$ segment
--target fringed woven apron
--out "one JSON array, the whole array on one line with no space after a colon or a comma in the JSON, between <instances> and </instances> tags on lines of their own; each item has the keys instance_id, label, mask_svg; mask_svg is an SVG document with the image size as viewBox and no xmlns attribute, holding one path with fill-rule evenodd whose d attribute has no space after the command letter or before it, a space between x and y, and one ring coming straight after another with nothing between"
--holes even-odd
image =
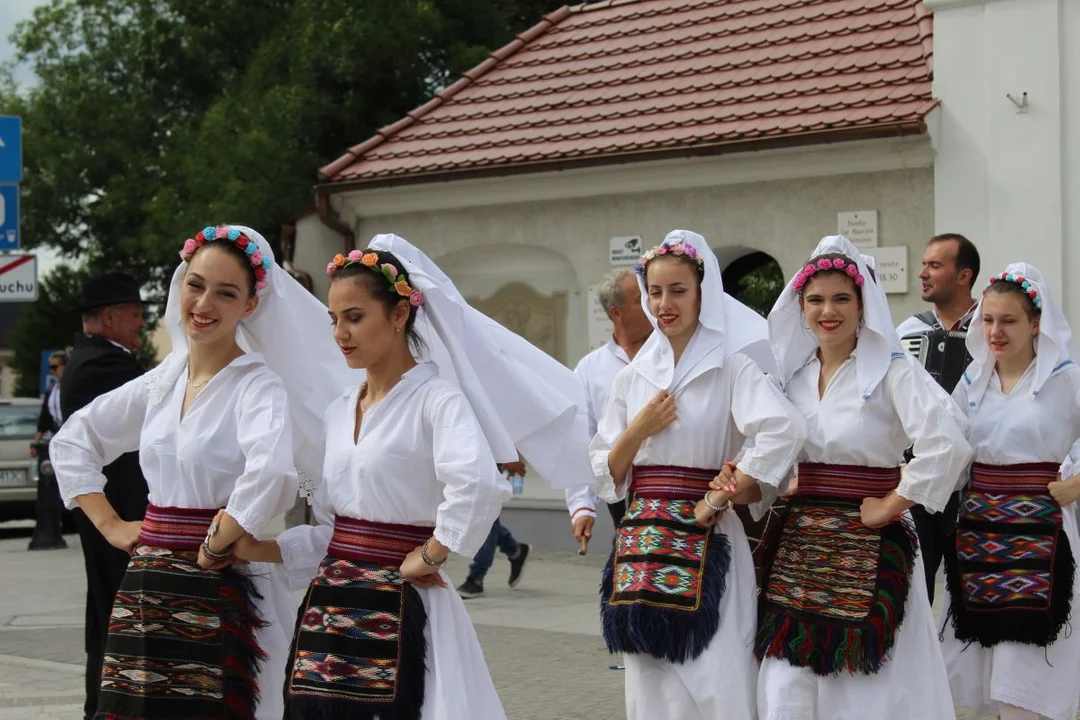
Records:
<instances>
[{"instance_id":1,"label":"fringed woven apron","mask_svg":"<svg viewBox=\"0 0 1080 720\"><path fill-rule=\"evenodd\" d=\"M427 615L417 590L401 578L399 568L406 555L432 536L434 528L373 522L338 516L327 554L301 606L286 679L285 717L294 720L317 718L321 720L419 720L424 701Z\"/></svg>"},{"instance_id":2,"label":"fringed woven apron","mask_svg":"<svg viewBox=\"0 0 1080 720\"><path fill-rule=\"evenodd\" d=\"M798 487L772 537L768 538L763 567L765 580L759 604L759 621L755 652L759 660L769 657L784 659L795 666L810 668L816 675L827 676L845 671L871 675L880 669L902 623L917 549L917 538L908 520L900 519L874 531L861 523L860 507L865 497L883 497L899 485L900 468L873 468L803 463L798 468Z\"/></svg>"},{"instance_id":3,"label":"fringed woven apron","mask_svg":"<svg viewBox=\"0 0 1080 720\"><path fill-rule=\"evenodd\" d=\"M249 577L236 570L207 571L198 567L198 551L217 511L148 506L138 542L114 603L105 650L97 717L102 720L170 719L213 720L252 720L259 695L256 677L265 655L256 642L255 631L264 626L255 609L254 600L261 599Z\"/></svg>"},{"instance_id":4,"label":"fringed woven apron","mask_svg":"<svg viewBox=\"0 0 1080 720\"><path fill-rule=\"evenodd\" d=\"M1072 600L1075 565L1069 541L1063 529L1061 508L1048 491L1047 486L1058 479L1058 464L1038 463L997 466L974 463L970 486L962 495L955 544L956 554L945 553L946 571L951 597L950 614L957 639L989 647L1002 642L1015 642L1045 646L1054 642L1068 619Z\"/></svg>"},{"instance_id":5,"label":"fringed woven apron","mask_svg":"<svg viewBox=\"0 0 1080 720\"><path fill-rule=\"evenodd\" d=\"M724 591L732 550L727 536L695 523L694 506L703 496L718 470L665 466L634 466L632 473L632 500L616 533L613 551L603 573L601 591L601 614L603 635L611 653L641 653L676 663L699 657L719 628L719 607Z\"/></svg>"}]
</instances>

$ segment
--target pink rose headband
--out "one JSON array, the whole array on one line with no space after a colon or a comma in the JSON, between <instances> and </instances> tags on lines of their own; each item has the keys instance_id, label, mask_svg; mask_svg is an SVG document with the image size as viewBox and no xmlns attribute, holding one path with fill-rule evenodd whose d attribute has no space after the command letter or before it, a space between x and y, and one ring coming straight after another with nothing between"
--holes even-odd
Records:
<instances>
[{"instance_id":1,"label":"pink rose headband","mask_svg":"<svg viewBox=\"0 0 1080 720\"><path fill-rule=\"evenodd\" d=\"M667 255L683 256L695 260L700 268L703 264L703 260L699 257L695 247L687 243L681 242L670 244L664 242L645 253L634 267L635 272L639 275L644 276L646 267L648 263L657 257Z\"/></svg>"},{"instance_id":2,"label":"pink rose headband","mask_svg":"<svg viewBox=\"0 0 1080 720\"><path fill-rule=\"evenodd\" d=\"M864 286L866 280L859 270L855 262L841 258L820 258L815 262L813 260L800 270L793 282L793 289L797 292L801 292L807 281L818 272L829 271L842 271L853 280L858 287Z\"/></svg>"},{"instance_id":3,"label":"pink rose headband","mask_svg":"<svg viewBox=\"0 0 1080 720\"><path fill-rule=\"evenodd\" d=\"M189 262L194 253L200 248L210 242L219 241L228 241L234 244L246 254L250 263L254 268L256 280L255 287L257 292L269 287L267 278L272 266L272 259L268 256L264 256L258 249L257 243L237 229L233 228L207 226L193 237L186 240L179 254L183 262Z\"/></svg>"}]
</instances>

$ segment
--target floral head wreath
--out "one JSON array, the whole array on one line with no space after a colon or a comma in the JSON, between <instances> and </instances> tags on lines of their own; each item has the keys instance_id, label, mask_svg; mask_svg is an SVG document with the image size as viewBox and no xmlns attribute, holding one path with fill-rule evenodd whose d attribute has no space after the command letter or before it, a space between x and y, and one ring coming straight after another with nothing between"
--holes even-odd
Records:
<instances>
[{"instance_id":1,"label":"floral head wreath","mask_svg":"<svg viewBox=\"0 0 1080 720\"><path fill-rule=\"evenodd\" d=\"M651 249L641 256L640 261L633 267L636 273L644 277L647 264L657 257L667 255L672 255L686 257L696 261L700 268L703 264L703 260L698 256L698 252L694 246L684 242L678 242L669 245L665 242Z\"/></svg>"},{"instance_id":2,"label":"floral head wreath","mask_svg":"<svg viewBox=\"0 0 1080 720\"><path fill-rule=\"evenodd\" d=\"M273 261L268 255L264 255L258 248L257 243L239 230L222 226L217 227L207 226L193 237L186 240L179 254L182 261L189 262L194 253L200 248L208 243L216 241L230 241L247 254L249 261L254 268L256 280L255 289L260 291L268 287L268 275L272 267Z\"/></svg>"},{"instance_id":3,"label":"floral head wreath","mask_svg":"<svg viewBox=\"0 0 1080 720\"><path fill-rule=\"evenodd\" d=\"M352 250L347 255L337 254L327 266L327 275L333 277L336 272L345 267L353 265L360 265L380 274L386 279L393 290L400 296L408 299L410 306L418 308L423 304L423 293L412 288L405 278L393 264L389 263L378 264L379 256L375 251L369 249L368 251Z\"/></svg>"},{"instance_id":4,"label":"floral head wreath","mask_svg":"<svg viewBox=\"0 0 1080 720\"><path fill-rule=\"evenodd\" d=\"M996 283L1002 281L1012 283L1020 286L1030 298L1033 305L1037 310L1041 311L1042 307L1042 299L1035 285L1023 276L1006 272L990 277L989 282L983 292L984 295L990 287Z\"/></svg>"},{"instance_id":5,"label":"floral head wreath","mask_svg":"<svg viewBox=\"0 0 1080 720\"><path fill-rule=\"evenodd\" d=\"M793 282L793 288L795 292L801 292L808 280L818 272L829 271L841 271L854 280L855 286L862 287L865 283L865 278L859 270L855 262L844 258L826 258L822 257L811 261L800 270Z\"/></svg>"}]
</instances>

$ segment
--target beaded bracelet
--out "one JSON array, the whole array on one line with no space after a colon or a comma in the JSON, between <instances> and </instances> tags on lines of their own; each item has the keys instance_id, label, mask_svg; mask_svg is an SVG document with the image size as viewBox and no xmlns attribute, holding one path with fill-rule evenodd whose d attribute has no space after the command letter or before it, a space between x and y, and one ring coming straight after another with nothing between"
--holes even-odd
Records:
<instances>
[{"instance_id":1,"label":"beaded bracelet","mask_svg":"<svg viewBox=\"0 0 1080 720\"><path fill-rule=\"evenodd\" d=\"M435 567L441 566L446 562L446 558L444 558L440 561L433 561L429 556L427 552L430 541L431 543L431 538L427 539L421 547L421 556L423 560L428 566Z\"/></svg>"},{"instance_id":2,"label":"beaded bracelet","mask_svg":"<svg viewBox=\"0 0 1080 720\"><path fill-rule=\"evenodd\" d=\"M732 504L730 499L726 500L725 503L719 506L713 504L710 499L711 489L704 494L704 500L709 508L716 512L724 512L730 508Z\"/></svg>"}]
</instances>

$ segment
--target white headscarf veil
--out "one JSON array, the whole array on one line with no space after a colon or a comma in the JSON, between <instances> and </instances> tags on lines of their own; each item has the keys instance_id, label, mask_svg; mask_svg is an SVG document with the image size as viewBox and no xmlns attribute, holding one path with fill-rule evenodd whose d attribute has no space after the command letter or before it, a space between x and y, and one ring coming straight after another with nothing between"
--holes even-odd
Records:
<instances>
[{"instance_id":1,"label":"white headscarf veil","mask_svg":"<svg viewBox=\"0 0 1080 720\"><path fill-rule=\"evenodd\" d=\"M871 271L876 265L874 257L861 254L851 241L842 236L825 236L818 244L804 268L808 267L824 254L841 254L854 261L865 282L861 289L863 308L863 324L857 340L855 359L857 377L862 401L866 402L885 377L893 360L901 357L914 368L916 376L927 386L962 430L967 431L967 419L947 392L939 386L910 353L904 351L894 327L886 294ZM786 388L793 375L807 363L818 347L817 338L804 323L798 295L793 287L798 274L790 280L773 307L768 319L770 341L780 370L781 387Z\"/></svg>"},{"instance_id":2,"label":"white headscarf veil","mask_svg":"<svg viewBox=\"0 0 1080 720\"><path fill-rule=\"evenodd\" d=\"M358 382L363 376L347 367L333 339L326 307L273 260L272 250L262 235L247 226L227 225L227 229L236 229L256 243L259 253L271 260L267 287L257 291L259 303L254 312L239 324L236 340L245 350L262 354L266 365L280 377L287 391L294 447L294 460L301 479L301 495L310 496L321 477L324 451L324 415L327 408L345 387ZM151 403L159 403L185 370L189 353L188 338L180 317L180 295L187 264L183 261L173 272L164 319L172 343L172 352L150 373Z\"/></svg>"},{"instance_id":3,"label":"white headscarf veil","mask_svg":"<svg viewBox=\"0 0 1080 720\"><path fill-rule=\"evenodd\" d=\"M1028 263L1012 263L1004 271L1015 278L1020 278L1036 290L1041 302L1040 327L1036 342L1035 377L1031 395L1037 395L1051 375L1061 366L1075 358L1071 328L1040 270ZM962 379L967 386L968 404L973 409L980 404L995 368L995 361L982 329L983 296L976 307L965 343L973 360Z\"/></svg>"},{"instance_id":4,"label":"white headscarf veil","mask_svg":"<svg viewBox=\"0 0 1080 720\"><path fill-rule=\"evenodd\" d=\"M650 311L645 277L639 272L637 276L643 309L655 330L630 364L636 371L656 387L673 393L706 369L722 366L726 358L737 352L742 352L749 356L766 372L774 372L773 359L768 346L766 321L760 315L734 298L724 294L721 274L716 257L700 234L685 230L672 230L664 239L662 245L671 246L682 243L693 247L703 264L704 275L701 285L701 306L698 329L676 365L670 341L658 328L657 320Z\"/></svg>"},{"instance_id":5,"label":"white headscarf veil","mask_svg":"<svg viewBox=\"0 0 1080 720\"><path fill-rule=\"evenodd\" d=\"M401 237L391 234L378 234L368 243L371 249L393 253L408 274L410 286L423 293L423 303L417 313L415 327L442 376L458 385L466 395L497 461L506 462L517 461L519 451L551 487L561 490L592 484L593 478L587 450L588 428L585 391L573 372L521 337L471 307L443 271L420 250Z\"/></svg>"}]
</instances>

